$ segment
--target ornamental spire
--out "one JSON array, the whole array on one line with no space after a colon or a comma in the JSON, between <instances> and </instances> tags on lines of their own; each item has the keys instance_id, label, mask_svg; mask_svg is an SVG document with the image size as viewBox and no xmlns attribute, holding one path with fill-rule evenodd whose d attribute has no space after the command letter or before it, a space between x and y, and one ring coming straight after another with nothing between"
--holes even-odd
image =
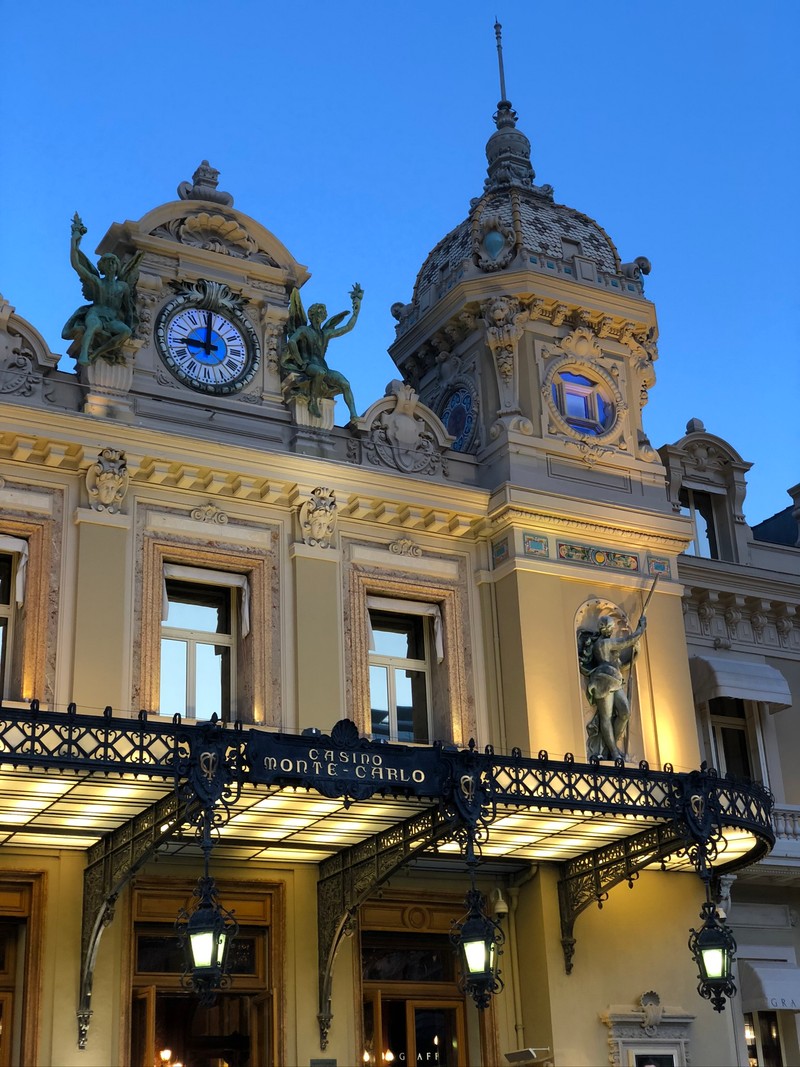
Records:
<instances>
[{"instance_id":1,"label":"ornamental spire","mask_svg":"<svg viewBox=\"0 0 800 1067\"><path fill-rule=\"evenodd\" d=\"M486 191L508 185L531 187L535 176L530 157L530 142L522 132L516 129L517 115L507 97L502 47L502 25L497 21L494 26L497 46L501 98L498 103L494 119L497 129L487 143L486 150L488 165L488 177L485 184Z\"/></svg>"},{"instance_id":2,"label":"ornamental spire","mask_svg":"<svg viewBox=\"0 0 800 1067\"><path fill-rule=\"evenodd\" d=\"M502 47L502 26L497 20L494 26L497 45L500 86L501 102L506 102L506 95L505 80Z\"/></svg>"}]
</instances>

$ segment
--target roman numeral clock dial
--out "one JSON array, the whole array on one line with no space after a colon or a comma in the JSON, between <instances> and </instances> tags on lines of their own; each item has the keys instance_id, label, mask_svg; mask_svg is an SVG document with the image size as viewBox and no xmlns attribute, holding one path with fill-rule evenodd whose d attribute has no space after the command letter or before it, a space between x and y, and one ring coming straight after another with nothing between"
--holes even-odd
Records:
<instances>
[{"instance_id":1,"label":"roman numeral clock dial","mask_svg":"<svg viewBox=\"0 0 800 1067\"><path fill-rule=\"evenodd\" d=\"M255 333L249 321L234 301L227 301L225 312L204 305L190 294L179 296L168 302L159 315L156 326L156 342L161 357L174 376L185 385L204 393L227 395L240 391L252 380L259 366L259 347Z\"/></svg>"}]
</instances>

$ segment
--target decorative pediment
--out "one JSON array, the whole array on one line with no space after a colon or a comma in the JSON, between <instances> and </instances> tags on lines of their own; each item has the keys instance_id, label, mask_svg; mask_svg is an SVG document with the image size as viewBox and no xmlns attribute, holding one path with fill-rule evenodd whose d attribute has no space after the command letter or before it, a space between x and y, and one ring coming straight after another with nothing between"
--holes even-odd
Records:
<instances>
[{"instance_id":1,"label":"decorative pediment","mask_svg":"<svg viewBox=\"0 0 800 1067\"><path fill-rule=\"evenodd\" d=\"M52 401L52 389L47 380L47 373L57 366L59 356L52 353L41 335L31 324L14 313L14 308L0 296L0 396L5 398L14 396L26 398L34 396Z\"/></svg>"},{"instance_id":2,"label":"decorative pediment","mask_svg":"<svg viewBox=\"0 0 800 1067\"><path fill-rule=\"evenodd\" d=\"M373 464L394 468L402 473L429 474L436 472L442 465L442 454L454 441L436 414L422 403L411 385L394 379L387 387L385 396L370 406L358 423L358 427L364 434L362 446L366 458Z\"/></svg>"},{"instance_id":3,"label":"decorative pediment","mask_svg":"<svg viewBox=\"0 0 800 1067\"><path fill-rule=\"evenodd\" d=\"M276 267L278 263L269 253L259 248L258 244L234 217L221 213L205 211L201 211L179 218L172 219L151 231L152 236L164 237L184 244L240 259L252 260Z\"/></svg>"}]
</instances>

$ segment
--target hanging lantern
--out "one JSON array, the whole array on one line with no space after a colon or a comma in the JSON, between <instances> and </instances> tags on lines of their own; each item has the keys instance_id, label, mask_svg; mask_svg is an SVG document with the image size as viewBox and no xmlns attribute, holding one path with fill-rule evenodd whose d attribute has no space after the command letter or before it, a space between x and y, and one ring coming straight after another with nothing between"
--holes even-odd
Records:
<instances>
[{"instance_id":1,"label":"hanging lantern","mask_svg":"<svg viewBox=\"0 0 800 1067\"><path fill-rule=\"evenodd\" d=\"M699 931L691 929L688 945L698 969L698 991L702 998L711 1000L715 1011L722 1012L725 1006L725 999L735 995L736 987L732 977L732 965L735 957L736 943L731 931L720 917L716 905L708 898L703 904L700 914L704 921Z\"/></svg>"},{"instance_id":2,"label":"hanging lantern","mask_svg":"<svg viewBox=\"0 0 800 1067\"><path fill-rule=\"evenodd\" d=\"M500 992L503 984L498 967L498 960L505 938L497 920L493 920L483 911L483 895L475 888L474 886L467 892L465 900L468 910L463 919L454 923L450 940L458 950L460 965L460 989L471 996L479 1010L487 1007L493 994Z\"/></svg>"},{"instance_id":3,"label":"hanging lantern","mask_svg":"<svg viewBox=\"0 0 800 1067\"><path fill-rule=\"evenodd\" d=\"M194 895L197 905L190 913L181 908L176 923L176 929L186 956L186 971L182 979L184 986L195 991L204 1005L212 1004L218 991L230 984L227 963L230 946L239 929L232 913L219 904L217 889L213 879L207 875L199 879Z\"/></svg>"}]
</instances>

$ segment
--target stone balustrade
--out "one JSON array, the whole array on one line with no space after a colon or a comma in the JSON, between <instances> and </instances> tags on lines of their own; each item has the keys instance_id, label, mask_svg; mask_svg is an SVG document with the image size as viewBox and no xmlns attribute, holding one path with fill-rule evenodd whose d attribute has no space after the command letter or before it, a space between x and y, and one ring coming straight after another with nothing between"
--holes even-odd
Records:
<instances>
[{"instance_id":1,"label":"stone balustrade","mask_svg":"<svg viewBox=\"0 0 800 1067\"><path fill-rule=\"evenodd\" d=\"M781 841L800 841L800 806L788 807L775 808L772 815L772 820L776 835L776 844Z\"/></svg>"}]
</instances>

